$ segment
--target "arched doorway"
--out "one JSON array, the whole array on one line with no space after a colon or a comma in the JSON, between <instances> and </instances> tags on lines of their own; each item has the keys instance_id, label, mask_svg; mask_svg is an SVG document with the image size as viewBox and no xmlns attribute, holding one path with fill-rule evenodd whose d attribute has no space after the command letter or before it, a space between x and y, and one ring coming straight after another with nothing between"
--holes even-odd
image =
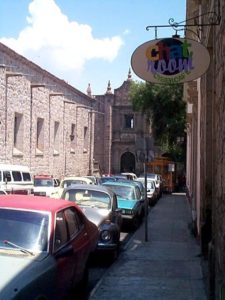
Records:
<instances>
[{"instance_id":1,"label":"arched doorway","mask_svg":"<svg viewBox=\"0 0 225 300\"><path fill-rule=\"evenodd\" d=\"M120 170L122 172L134 172L135 174L135 157L131 152L127 151L128 152L123 153L121 157Z\"/></svg>"}]
</instances>

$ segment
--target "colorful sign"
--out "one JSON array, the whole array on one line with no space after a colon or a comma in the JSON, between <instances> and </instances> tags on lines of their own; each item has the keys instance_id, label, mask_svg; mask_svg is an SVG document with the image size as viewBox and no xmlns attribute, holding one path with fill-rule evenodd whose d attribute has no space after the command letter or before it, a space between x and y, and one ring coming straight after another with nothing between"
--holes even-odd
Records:
<instances>
[{"instance_id":1,"label":"colorful sign","mask_svg":"<svg viewBox=\"0 0 225 300\"><path fill-rule=\"evenodd\" d=\"M170 84L181 83L194 80L203 75L208 69L210 62L210 56L208 50L203 45L196 41L188 39L174 38L165 38L158 40L153 40L140 45L133 53L131 59L131 65L136 75L147 81L155 83Z\"/></svg>"}]
</instances>

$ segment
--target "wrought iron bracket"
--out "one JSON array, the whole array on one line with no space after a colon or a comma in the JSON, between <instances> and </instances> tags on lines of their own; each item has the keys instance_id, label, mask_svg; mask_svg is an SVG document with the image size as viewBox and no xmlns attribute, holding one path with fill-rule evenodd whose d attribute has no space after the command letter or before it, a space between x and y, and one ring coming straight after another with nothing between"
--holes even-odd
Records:
<instances>
[{"instance_id":1,"label":"wrought iron bracket","mask_svg":"<svg viewBox=\"0 0 225 300\"><path fill-rule=\"evenodd\" d=\"M221 18L220 14L218 14L214 11L210 11L185 20L180 22L174 22L176 21L172 18L168 19L168 24L162 25L151 25L146 27L147 32L148 31L153 28L155 29L155 39L157 39L157 34L158 28L172 28L176 33L175 37L176 36L178 31L190 31L198 36L199 39L199 34L202 29L202 27L209 26L215 26L220 24ZM206 17L208 16L207 20L205 23L200 21L200 22L198 21L203 19L199 17ZM196 29L196 32L188 28L193 27L197 28Z\"/></svg>"}]
</instances>

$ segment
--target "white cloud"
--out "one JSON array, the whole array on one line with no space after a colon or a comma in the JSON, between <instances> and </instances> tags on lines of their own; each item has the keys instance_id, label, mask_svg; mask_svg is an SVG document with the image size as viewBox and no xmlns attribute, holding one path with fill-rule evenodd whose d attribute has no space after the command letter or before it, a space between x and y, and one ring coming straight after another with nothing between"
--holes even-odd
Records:
<instances>
[{"instance_id":1,"label":"white cloud","mask_svg":"<svg viewBox=\"0 0 225 300\"><path fill-rule=\"evenodd\" d=\"M66 70L71 71L82 71L86 61L97 58L106 60L110 62L114 60L117 56L119 51L123 45L123 41L120 36L108 37L101 39L94 38L91 27L86 24L79 24L75 21L69 21L66 15L63 14L60 9L53 0L33 0L29 5L29 17L27 17L28 26L21 31L17 39L11 38L2 38L0 41L21 54L44 67L58 74Z\"/></svg>"}]
</instances>

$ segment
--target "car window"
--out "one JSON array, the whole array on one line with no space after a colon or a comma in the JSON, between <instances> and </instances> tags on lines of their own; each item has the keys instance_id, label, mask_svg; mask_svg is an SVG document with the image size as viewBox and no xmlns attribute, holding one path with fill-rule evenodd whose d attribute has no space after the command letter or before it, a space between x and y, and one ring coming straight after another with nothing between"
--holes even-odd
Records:
<instances>
[{"instance_id":1,"label":"car window","mask_svg":"<svg viewBox=\"0 0 225 300\"><path fill-rule=\"evenodd\" d=\"M22 181L22 177L20 172L18 171L12 171L12 176L14 181Z\"/></svg>"},{"instance_id":2,"label":"car window","mask_svg":"<svg viewBox=\"0 0 225 300\"><path fill-rule=\"evenodd\" d=\"M134 192L134 188L130 186L113 185L109 185L111 184L108 182L106 183L105 184L105 185L111 188L117 196L117 197L122 198L129 200L134 200L135 198Z\"/></svg>"},{"instance_id":3,"label":"car window","mask_svg":"<svg viewBox=\"0 0 225 300\"><path fill-rule=\"evenodd\" d=\"M69 208L65 210L65 217L68 227L69 234L69 238L72 239L80 230L83 224L82 224L80 219L76 212L73 208Z\"/></svg>"},{"instance_id":4,"label":"car window","mask_svg":"<svg viewBox=\"0 0 225 300\"><path fill-rule=\"evenodd\" d=\"M76 210L72 207L71 207L57 213L56 219L56 223L54 241L54 251L58 250L60 248L65 245L68 241L74 238L83 227L84 226L84 222L83 220Z\"/></svg>"},{"instance_id":5,"label":"car window","mask_svg":"<svg viewBox=\"0 0 225 300\"><path fill-rule=\"evenodd\" d=\"M26 172L22 172L23 180L26 181L31 181L31 177L30 173Z\"/></svg>"},{"instance_id":6,"label":"car window","mask_svg":"<svg viewBox=\"0 0 225 300\"><path fill-rule=\"evenodd\" d=\"M33 251L47 251L48 247L48 238L49 216L47 213L28 211L17 210L11 209L0 209L0 247L17 249L11 245L12 243L20 247ZM4 243L4 241L8 241L8 244Z\"/></svg>"},{"instance_id":7,"label":"car window","mask_svg":"<svg viewBox=\"0 0 225 300\"><path fill-rule=\"evenodd\" d=\"M137 185L135 188L135 191L137 199L140 199L141 197L141 192L139 187Z\"/></svg>"},{"instance_id":8,"label":"car window","mask_svg":"<svg viewBox=\"0 0 225 300\"><path fill-rule=\"evenodd\" d=\"M76 202L79 206L80 205L95 207L108 209L111 205L111 201L110 197L107 193L99 191L84 189L71 189L67 191L61 197L65 199Z\"/></svg>"},{"instance_id":9,"label":"car window","mask_svg":"<svg viewBox=\"0 0 225 300\"><path fill-rule=\"evenodd\" d=\"M54 185L54 183L52 179L41 179L35 178L34 181L34 186L37 187L53 187Z\"/></svg>"},{"instance_id":10,"label":"car window","mask_svg":"<svg viewBox=\"0 0 225 300\"><path fill-rule=\"evenodd\" d=\"M4 181L11 182L11 175L9 171L3 171L3 181L6 182Z\"/></svg>"},{"instance_id":11,"label":"car window","mask_svg":"<svg viewBox=\"0 0 225 300\"><path fill-rule=\"evenodd\" d=\"M67 230L67 226L66 221L64 217L63 211L61 211L57 213L56 218L55 234L54 239L54 249L55 251L62 247L64 245L68 242L69 238Z\"/></svg>"}]
</instances>

